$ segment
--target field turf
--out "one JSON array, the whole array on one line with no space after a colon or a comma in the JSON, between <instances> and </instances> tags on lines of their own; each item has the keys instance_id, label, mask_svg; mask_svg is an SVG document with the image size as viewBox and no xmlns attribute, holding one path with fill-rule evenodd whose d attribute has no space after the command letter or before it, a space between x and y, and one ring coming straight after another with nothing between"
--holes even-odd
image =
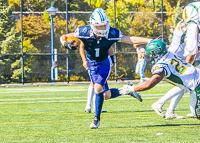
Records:
<instances>
[{"instance_id":1,"label":"field turf","mask_svg":"<svg viewBox=\"0 0 200 143\"><path fill-rule=\"evenodd\" d=\"M129 96L123 96L109 100L104 102L103 110L108 111L101 114L101 123L98 129L90 129L89 126L93 120L94 113L85 113L84 110L87 98L87 91L88 85L58 86L25 87L0 88L0 143L17 142L32 142L43 143L47 142L56 143L64 142L85 143L127 143L142 142L167 143L171 142L178 143L183 143L200 142L200 121L194 118L176 119L171 119L169 120L159 117L150 106L166 93L166 92L174 86L165 83L161 83L149 91L140 92L143 98L143 102L142 103ZM190 113L189 106L189 94L185 94L176 108L176 114L186 116L186 114ZM118 88L123 85L115 84L110 86L110 88ZM169 100L163 107L165 113L170 102Z\"/></svg>"}]
</instances>

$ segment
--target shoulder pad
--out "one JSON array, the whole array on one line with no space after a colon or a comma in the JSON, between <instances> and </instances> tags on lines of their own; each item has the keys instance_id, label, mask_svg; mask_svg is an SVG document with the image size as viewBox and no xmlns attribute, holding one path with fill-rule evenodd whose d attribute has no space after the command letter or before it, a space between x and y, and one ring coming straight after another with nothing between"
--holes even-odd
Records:
<instances>
[{"instance_id":1,"label":"shoulder pad","mask_svg":"<svg viewBox=\"0 0 200 143\"><path fill-rule=\"evenodd\" d=\"M159 64L157 64L153 66L151 70L151 71L153 75L157 74L161 74L164 70L166 77L168 74L168 73L166 69L165 70L165 65Z\"/></svg>"},{"instance_id":2,"label":"shoulder pad","mask_svg":"<svg viewBox=\"0 0 200 143\"><path fill-rule=\"evenodd\" d=\"M157 74L161 74L164 70L164 68L163 67L159 68L157 65L153 70L152 68L152 73L153 75Z\"/></svg>"},{"instance_id":3,"label":"shoulder pad","mask_svg":"<svg viewBox=\"0 0 200 143\"><path fill-rule=\"evenodd\" d=\"M87 26L81 26L76 29L75 33L75 37L80 38L86 37L86 38L90 37L90 31L91 29L89 25L85 25Z\"/></svg>"},{"instance_id":4,"label":"shoulder pad","mask_svg":"<svg viewBox=\"0 0 200 143\"><path fill-rule=\"evenodd\" d=\"M121 31L115 28L113 28L110 26L109 34L108 35L108 39L119 40L123 37L123 35Z\"/></svg>"}]
</instances>

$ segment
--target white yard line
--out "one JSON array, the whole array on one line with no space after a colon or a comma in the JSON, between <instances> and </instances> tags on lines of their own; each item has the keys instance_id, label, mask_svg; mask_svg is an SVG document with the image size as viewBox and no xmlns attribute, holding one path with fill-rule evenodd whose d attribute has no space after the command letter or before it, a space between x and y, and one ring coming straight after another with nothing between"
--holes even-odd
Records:
<instances>
[{"instance_id":1,"label":"white yard line","mask_svg":"<svg viewBox=\"0 0 200 143\"><path fill-rule=\"evenodd\" d=\"M50 103L63 102L61 103L66 102L79 102L88 101L86 100L68 100L64 101L35 101L21 102L0 102L0 104L21 104L36 103ZM110 99L113 100L137 100L134 98L117 98L115 99ZM23 100L35 100L35 99L37 100L46 99L44 98L34 98L30 99L20 99ZM143 98L143 100L150 99L156 99L161 97L146 97L148 98ZM67 99L65 98L45 98L48 99ZM78 98L87 98L85 97L75 97ZM190 97L188 96L182 96L185 97ZM13 101L15 100L11 100L9 101ZM3 100L6 101L8 100ZM18 100L20 100L19 98ZM2 101L1 99L0 101Z\"/></svg>"},{"instance_id":2,"label":"white yard line","mask_svg":"<svg viewBox=\"0 0 200 143\"><path fill-rule=\"evenodd\" d=\"M73 98L76 98L79 99L79 98L87 98L87 97L22 98L22 99L0 99L0 101L19 101L19 100L53 100L53 99L73 99ZM159 95L164 95L164 94L148 94L148 95L142 95L144 97L144 96L153 96L153 95L155 96L158 95L159 96ZM120 101L121 99L125 99L125 98L117 98L117 100L119 99ZM128 96L130 97L129 95L123 95L127 97ZM130 99L134 99L134 98L130 98ZM116 99L112 99L112 100L116 100ZM129 98L126 98L126 99L129 99Z\"/></svg>"},{"instance_id":3,"label":"white yard line","mask_svg":"<svg viewBox=\"0 0 200 143\"><path fill-rule=\"evenodd\" d=\"M54 90L50 89L46 90L47 89L43 90L26 90L12 91L8 91L0 92L0 94L3 93L25 93L34 92L32 93L39 92L51 92L64 91L87 91L87 89L75 89L61 90Z\"/></svg>"}]
</instances>

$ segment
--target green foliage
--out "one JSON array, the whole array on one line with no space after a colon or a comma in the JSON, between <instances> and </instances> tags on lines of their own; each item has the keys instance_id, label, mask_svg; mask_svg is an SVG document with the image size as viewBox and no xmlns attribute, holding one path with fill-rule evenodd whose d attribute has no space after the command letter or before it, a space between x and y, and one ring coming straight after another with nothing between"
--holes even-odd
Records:
<instances>
[{"instance_id":1,"label":"green foliage","mask_svg":"<svg viewBox=\"0 0 200 143\"><path fill-rule=\"evenodd\" d=\"M83 77L74 75L75 76L71 76L70 79L70 80L75 81L81 81L85 80Z\"/></svg>"},{"instance_id":2,"label":"green foliage","mask_svg":"<svg viewBox=\"0 0 200 143\"><path fill-rule=\"evenodd\" d=\"M66 5L65 1L61 0L43 0L23 0L23 11L31 11L29 12L38 11L43 11L51 6L51 4L53 4L55 8L59 9L59 11L66 11ZM89 3L82 1L84 0L68 0L68 10L71 11L85 11L93 9L87 4ZM15 11L20 11L20 4L21 6L20 0L8 0L10 6L11 4L15 9Z\"/></svg>"},{"instance_id":3,"label":"green foliage","mask_svg":"<svg viewBox=\"0 0 200 143\"><path fill-rule=\"evenodd\" d=\"M160 22L159 18L157 17L155 13L152 13L152 10L147 8L141 8L140 11L142 13L137 13L134 15L134 19L132 23L132 25L130 29L130 35L144 37L155 38L161 35L161 26L159 26Z\"/></svg>"},{"instance_id":4,"label":"green foliage","mask_svg":"<svg viewBox=\"0 0 200 143\"><path fill-rule=\"evenodd\" d=\"M20 47L19 43L20 41L20 37L16 37L15 33L15 29L14 27L10 29L11 31L7 33L5 38L6 38L5 40L1 41L1 46L0 44L1 52L2 54L15 53L19 53L20 51Z\"/></svg>"},{"instance_id":5,"label":"green foliage","mask_svg":"<svg viewBox=\"0 0 200 143\"><path fill-rule=\"evenodd\" d=\"M106 9L107 5L110 0L83 0L89 4L87 5L91 5L93 9L101 7L101 8Z\"/></svg>"},{"instance_id":6,"label":"green foliage","mask_svg":"<svg viewBox=\"0 0 200 143\"><path fill-rule=\"evenodd\" d=\"M48 13L48 11L47 13L45 9L43 16L45 22L48 23L52 20L51 19Z\"/></svg>"},{"instance_id":7,"label":"green foliage","mask_svg":"<svg viewBox=\"0 0 200 143\"><path fill-rule=\"evenodd\" d=\"M169 39L170 43L172 41L173 33L174 30L178 22L181 20L182 14L183 9L180 7L180 1L178 1L176 8L174 10L174 14L172 16L172 24L173 24L170 29Z\"/></svg>"},{"instance_id":8,"label":"green foliage","mask_svg":"<svg viewBox=\"0 0 200 143\"><path fill-rule=\"evenodd\" d=\"M146 0L125 0L125 3L130 11L140 11L138 10L142 7L146 7L147 3Z\"/></svg>"},{"instance_id":9,"label":"green foliage","mask_svg":"<svg viewBox=\"0 0 200 143\"><path fill-rule=\"evenodd\" d=\"M131 26L131 17L129 13L127 13L128 11L127 5L124 5L126 4L120 1L117 1L116 4L116 28L120 29L124 35L128 35L129 33L129 29ZM112 0L111 2L109 2L107 6L108 8L106 10L108 16L110 20L111 26L115 27L114 26L114 16L113 7L114 5Z\"/></svg>"},{"instance_id":10,"label":"green foliage","mask_svg":"<svg viewBox=\"0 0 200 143\"><path fill-rule=\"evenodd\" d=\"M14 25L14 20L13 22L12 15L13 7L11 6L5 5L6 1L5 4L2 0L0 1L4 4L0 5L0 41L2 41L6 39L6 34L11 31L11 29Z\"/></svg>"},{"instance_id":11,"label":"green foliage","mask_svg":"<svg viewBox=\"0 0 200 143\"><path fill-rule=\"evenodd\" d=\"M19 53L20 51L20 37L17 37L14 22L12 16L12 11L14 10L12 6L8 6L8 2L3 0L1 0L0 3L0 42L0 53L3 54ZM5 56L1 56L0 64L1 68L0 73L0 81L5 81L9 82L11 76L13 72L11 69L11 65L16 61L16 58L14 57Z\"/></svg>"},{"instance_id":12,"label":"green foliage","mask_svg":"<svg viewBox=\"0 0 200 143\"><path fill-rule=\"evenodd\" d=\"M46 22L43 16L38 16L32 15L34 16L29 15L27 16L23 16L23 31L24 37L25 37L32 40L37 40L37 39L45 36L49 34L50 32L50 23ZM21 30L21 21L20 18L16 24L17 32Z\"/></svg>"},{"instance_id":13,"label":"green foliage","mask_svg":"<svg viewBox=\"0 0 200 143\"><path fill-rule=\"evenodd\" d=\"M161 35L161 18L160 14L152 13L153 0L116 0L116 28L120 29L124 35L139 36L144 37L155 38ZM51 27L50 18L47 12L44 12L44 15L35 15L23 16L24 52L27 53L40 53L50 52L51 41L50 30ZM21 31L21 20L19 19L16 24L16 31L14 25L15 23L11 16L14 7L16 12L20 10L20 0L0 0L0 9L4 14L0 13L0 47L1 53L20 53L19 37L15 35ZM189 0L183 0L179 1L171 0L163 0L163 9L169 13L164 15L164 36L168 37L169 34L171 39L173 30L179 20L182 6L187 3L192 2ZM98 7L105 9L111 21L111 26L114 26L114 14L113 7L114 5L113 0L68 0L68 11L91 11ZM64 0L49 1L43 0L23 0L24 4L24 11L44 11L49 8L51 3L60 11L65 11L66 5ZM66 33L66 20L60 16L56 16L54 19L54 45L58 52L67 52L61 45L59 39L61 35ZM124 60L123 56L118 56L118 77L124 76L133 77L135 68L134 65L127 65L128 60ZM70 17L68 21L69 33L74 32L77 27L87 24L88 19L88 15L77 15L74 17ZM7 73L10 73L12 68L15 72L13 79L20 79L20 61L18 57L4 61L3 56L0 65L5 65L7 61L13 67L6 69ZM25 77L30 73L27 72L36 73L41 65L34 56L25 56L25 67L27 68ZM133 51L132 45L121 45L117 44L117 51ZM155 12L161 12L161 0L154 0L155 4ZM132 14L128 13L130 11L137 11L142 12ZM133 56L133 62L136 62L137 59ZM112 79L115 75L113 71L111 75ZM37 80L37 74L33 77ZM8 1L11 6L7 7ZM74 64L71 68L75 68ZM1 20L2 17L6 20ZM68 51L71 52L78 52L76 51ZM77 76L73 79L79 78ZM72 59L70 56L70 62ZM31 71L27 69L33 69Z\"/></svg>"},{"instance_id":14,"label":"green foliage","mask_svg":"<svg viewBox=\"0 0 200 143\"><path fill-rule=\"evenodd\" d=\"M34 69L32 68L37 67L36 57L35 56L31 56L27 58L25 55L24 70L24 74L25 76L23 77L27 77L27 76L31 71L31 69ZM15 60L17 61L11 64L11 68L13 72L13 74L11 78L17 80L21 79L21 71L22 73L21 64L21 59L19 60ZM28 40L24 40L23 45L23 50L24 54L33 53L37 53L39 52L37 48L36 48L31 44L31 40L29 38Z\"/></svg>"},{"instance_id":15,"label":"green foliage","mask_svg":"<svg viewBox=\"0 0 200 143\"><path fill-rule=\"evenodd\" d=\"M44 11L44 9L49 8L51 3L52 3L53 0L49 0L47 3L46 0L23 0L23 11ZM15 10L16 11L20 11L21 1L22 0L8 0L9 4L10 5L14 6Z\"/></svg>"}]
</instances>

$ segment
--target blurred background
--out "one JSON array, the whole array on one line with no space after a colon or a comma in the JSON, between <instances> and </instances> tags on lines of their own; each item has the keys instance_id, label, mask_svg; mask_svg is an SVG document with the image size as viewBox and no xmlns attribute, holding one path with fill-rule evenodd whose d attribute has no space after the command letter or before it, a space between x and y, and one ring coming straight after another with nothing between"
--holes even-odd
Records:
<instances>
[{"instance_id":1,"label":"blurred background","mask_svg":"<svg viewBox=\"0 0 200 143\"><path fill-rule=\"evenodd\" d=\"M83 68L81 58L78 51L67 50L60 44L60 36L64 34L74 32L77 27L84 25L86 25L93 10L99 7L105 9L110 19L111 26L120 29L124 35L145 37L154 39L160 36L163 41L169 46L172 39L173 30L178 22L181 18L183 7L196 0L1 0L0 3L0 83L22 83L45 82L62 82L85 81L90 81L87 71ZM137 61L137 54L132 44L125 44L117 42L114 46L117 61L116 68L114 68L108 80L119 80L140 79L135 73L135 68ZM52 67L51 34L51 20L49 14L45 11L51 7L51 3L58 11L53 19L54 43L54 58L53 65ZM145 71L145 77L151 77L151 63L147 56L147 63ZM55 70L54 75L54 80L52 81L52 68ZM147 45L141 45L141 47L145 47Z\"/></svg>"}]
</instances>

